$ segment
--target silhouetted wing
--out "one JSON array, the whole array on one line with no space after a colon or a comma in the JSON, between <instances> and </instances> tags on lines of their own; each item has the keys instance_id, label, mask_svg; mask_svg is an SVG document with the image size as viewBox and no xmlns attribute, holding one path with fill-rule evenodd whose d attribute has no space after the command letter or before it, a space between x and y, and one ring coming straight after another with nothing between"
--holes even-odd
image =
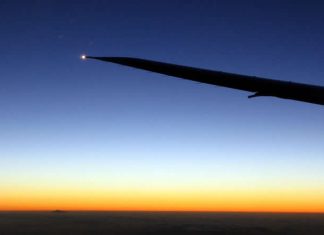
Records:
<instances>
[{"instance_id":1,"label":"silhouetted wing","mask_svg":"<svg viewBox=\"0 0 324 235\"><path fill-rule=\"evenodd\" d=\"M203 69L160 62L135 58L123 57L99 57L87 56L86 58L101 60L102 61L115 63L149 71L185 79L214 85L253 92L254 94L249 96L249 98L260 96L271 96L317 104L324 105L324 87L312 85L275 80L251 76L235 74L217 71Z\"/></svg>"}]
</instances>

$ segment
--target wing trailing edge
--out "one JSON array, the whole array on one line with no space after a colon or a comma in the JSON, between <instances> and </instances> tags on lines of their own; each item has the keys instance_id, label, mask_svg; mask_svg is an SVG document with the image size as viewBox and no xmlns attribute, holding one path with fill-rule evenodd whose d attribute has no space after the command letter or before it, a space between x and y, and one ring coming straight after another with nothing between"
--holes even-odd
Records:
<instances>
[{"instance_id":1,"label":"wing trailing edge","mask_svg":"<svg viewBox=\"0 0 324 235\"><path fill-rule=\"evenodd\" d=\"M136 58L124 57L102 57L86 56L87 59L94 59L132 67L158 73L203 83L219 86L242 90L255 93L248 98L252 98L262 96L269 96L306 102L315 104L324 105L324 87L320 86L284 81L270 79L258 77L236 74L218 71L203 69L155 61Z\"/></svg>"}]
</instances>

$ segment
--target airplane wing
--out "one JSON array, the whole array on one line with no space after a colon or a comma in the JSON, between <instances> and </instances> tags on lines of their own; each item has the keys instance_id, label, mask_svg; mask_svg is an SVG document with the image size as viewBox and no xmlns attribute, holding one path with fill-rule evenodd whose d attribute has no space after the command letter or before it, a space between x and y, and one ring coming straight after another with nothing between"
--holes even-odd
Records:
<instances>
[{"instance_id":1,"label":"airplane wing","mask_svg":"<svg viewBox=\"0 0 324 235\"><path fill-rule=\"evenodd\" d=\"M247 97L251 98L261 96L269 96L300 101L316 104L324 105L324 87L320 86L276 80L258 77L223 72L191 67L173 64L154 61L136 58L124 57L104 57L82 56L83 59L94 59L123 65L145 70L189 80L220 86L252 92L254 93Z\"/></svg>"}]
</instances>

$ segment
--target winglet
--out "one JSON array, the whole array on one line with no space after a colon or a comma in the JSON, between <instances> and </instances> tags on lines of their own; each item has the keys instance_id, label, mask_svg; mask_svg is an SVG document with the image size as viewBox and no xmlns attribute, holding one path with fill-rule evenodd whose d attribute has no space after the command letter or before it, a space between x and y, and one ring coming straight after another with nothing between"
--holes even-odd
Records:
<instances>
[{"instance_id":1,"label":"winglet","mask_svg":"<svg viewBox=\"0 0 324 235\"><path fill-rule=\"evenodd\" d=\"M259 92L257 92L252 95L250 95L248 96L249 100L251 98L260 97L258 96L263 96L265 95Z\"/></svg>"}]
</instances>

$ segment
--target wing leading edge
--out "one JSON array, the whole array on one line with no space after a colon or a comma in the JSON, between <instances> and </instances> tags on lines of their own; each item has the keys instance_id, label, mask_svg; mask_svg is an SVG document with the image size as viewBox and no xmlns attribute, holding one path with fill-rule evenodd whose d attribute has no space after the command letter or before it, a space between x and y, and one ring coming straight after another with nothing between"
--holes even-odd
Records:
<instances>
[{"instance_id":1,"label":"wing leading edge","mask_svg":"<svg viewBox=\"0 0 324 235\"><path fill-rule=\"evenodd\" d=\"M86 58L99 60L123 65L145 70L189 80L220 86L236 89L252 92L255 94L248 96L251 98L261 96L269 96L300 101L316 104L324 105L324 87L320 86L276 80L244 75L235 74L198 68L147 60L137 58L123 57L99 57L87 56Z\"/></svg>"}]
</instances>

